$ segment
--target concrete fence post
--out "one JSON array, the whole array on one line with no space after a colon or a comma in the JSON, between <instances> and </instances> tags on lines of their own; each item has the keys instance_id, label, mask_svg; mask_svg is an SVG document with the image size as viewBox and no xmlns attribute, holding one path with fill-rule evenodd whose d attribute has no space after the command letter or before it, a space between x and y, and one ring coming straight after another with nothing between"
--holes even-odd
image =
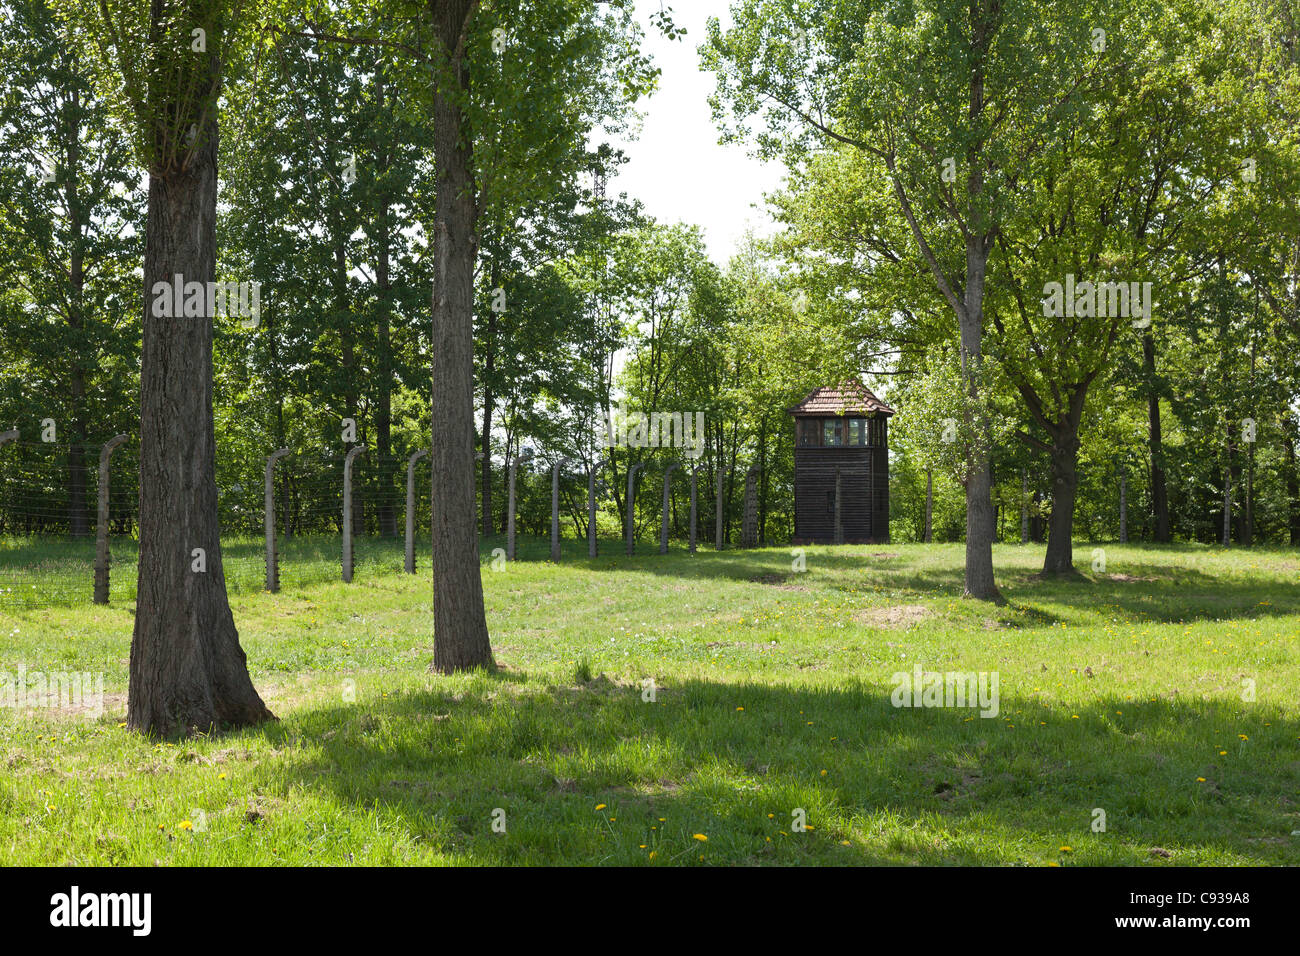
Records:
<instances>
[{"instance_id":1,"label":"concrete fence post","mask_svg":"<svg viewBox=\"0 0 1300 956\"><path fill-rule=\"evenodd\" d=\"M679 462L672 462L665 469L663 481L662 506L662 516L659 553L665 556L668 552L670 495L670 481L672 472L680 467Z\"/></svg>"},{"instance_id":2,"label":"concrete fence post","mask_svg":"<svg viewBox=\"0 0 1300 956\"><path fill-rule=\"evenodd\" d=\"M638 464L629 469L627 483L625 543L626 553L629 557L634 554L635 510L635 483L636 475L646 466Z\"/></svg>"},{"instance_id":3,"label":"concrete fence post","mask_svg":"<svg viewBox=\"0 0 1300 956\"><path fill-rule=\"evenodd\" d=\"M275 461L289 454L289 448L280 448L267 457L264 475L264 519L266 572L265 573L265 587L268 592L275 593L279 592L278 563L278 553L276 539L275 511L273 478Z\"/></svg>"},{"instance_id":4,"label":"concrete fence post","mask_svg":"<svg viewBox=\"0 0 1300 956\"><path fill-rule=\"evenodd\" d=\"M844 534L842 516L842 473L840 468L836 468L835 473L834 525L834 544L839 545L844 544Z\"/></svg>"},{"instance_id":5,"label":"concrete fence post","mask_svg":"<svg viewBox=\"0 0 1300 956\"><path fill-rule=\"evenodd\" d=\"M559 528L559 473L563 466L568 463L568 459L561 459L552 465L551 474L552 495L551 506L551 544L550 561L558 563L561 559Z\"/></svg>"},{"instance_id":6,"label":"concrete fence post","mask_svg":"<svg viewBox=\"0 0 1300 956\"><path fill-rule=\"evenodd\" d=\"M101 448L98 478L97 531L93 602L105 605L109 603L109 577L110 555L108 537L109 505L109 466L111 453L129 437L123 433L110 439ZM0 444L5 440L5 436L0 436Z\"/></svg>"},{"instance_id":7,"label":"concrete fence post","mask_svg":"<svg viewBox=\"0 0 1300 956\"><path fill-rule=\"evenodd\" d=\"M698 489L698 472L704 466L697 466L691 470L690 501L690 519L689 542L689 552L693 554L697 551Z\"/></svg>"},{"instance_id":8,"label":"concrete fence post","mask_svg":"<svg viewBox=\"0 0 1300 956\"><path fill-rule=\"evenodd\" d=\"M350 583L353 578L352 476L352 468L355 457L366 451L366 446L359 445L349 450L345 458L343 494L343 536L342 559L342 578L345 583Z\"/></svg>"},{"instance_id":9,"label":"concrete fence post","mask_svg":"<svg viewBox=\"0 0 1300 956\"><path fill-rule=\"evenodd\" d=\"M742 547L749 548L755 547L757 542L756 497L755 477L761 470L760 466L752 465L748 470L746 476L744 508L742 530Z\"/></svg>"},{"instance_id":10,"label":"concrete fence post","mask_svg":"<svg viewBox=\"0 0 1300 956\"><path fill-rule=\"evenodd\" d=\"M414 547L415 527L415 466L420 459L429 453L429 449L421 449L411 454L408 460L407 475L405 538L405 572L409 574L416 574L416 564Z\"/></svg>"}]
</instances>

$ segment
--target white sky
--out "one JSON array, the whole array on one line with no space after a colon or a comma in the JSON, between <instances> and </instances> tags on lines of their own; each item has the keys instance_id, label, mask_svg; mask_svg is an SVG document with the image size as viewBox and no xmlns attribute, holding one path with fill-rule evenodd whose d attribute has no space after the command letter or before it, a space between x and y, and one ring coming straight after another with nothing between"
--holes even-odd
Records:
<instances>
[{"instance_id":1,"label":"white sky","mask_svg":"<svg viewBox=\"0 0 1300 956\"><path fill-rule=\"evenodd\" d=\"M663 223L683 222L703 226L709 252L716 264L725 266L749 227L760 236L774 232L762 195L779 187L784 170L780 163L763 163L749 155L746 145L721 146L707 99L716 86L714 74L701 71L697 49L704 40L706 18L717 15L725 29L730 22L729 0L666 0L677 26L687 28L686 36L672 43L648 23L650 15L660 9L660 0L636 0L637 18L646 30L645 48L662 72L659 91L639 104L645 119L637 142L615 141L611 144L623 148L630 160L610 183L610 193L625 192L644 203L646 212Z\"/></svg>"}]
</instances>

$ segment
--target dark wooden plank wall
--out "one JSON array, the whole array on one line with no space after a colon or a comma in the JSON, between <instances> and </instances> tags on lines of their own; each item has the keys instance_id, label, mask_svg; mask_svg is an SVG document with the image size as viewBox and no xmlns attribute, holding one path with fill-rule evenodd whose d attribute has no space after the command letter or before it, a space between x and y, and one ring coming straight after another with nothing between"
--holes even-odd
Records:
<instances>
[{"instance_id":1,"label":"dark wooden plank wall","mask_svg":"<svg viewBox=\"0 0 1300 956\"><path fill-rule=\"evenodd\" d=\"M864 543L878 540L873 533L873 512L879 515L879 508L872 505L881 499L880 483L872 481L872 459L886 453L882 448L850 447L795 447L795 480L797 492L795 506L795 543L834 543L834 511L835 473L837 466L842 472L842 519L845 541L849 543ZM888 489L887 472L883 492L886 509ZM884 528L889 527L885 510Z\"/></svg>"}]
</instances>

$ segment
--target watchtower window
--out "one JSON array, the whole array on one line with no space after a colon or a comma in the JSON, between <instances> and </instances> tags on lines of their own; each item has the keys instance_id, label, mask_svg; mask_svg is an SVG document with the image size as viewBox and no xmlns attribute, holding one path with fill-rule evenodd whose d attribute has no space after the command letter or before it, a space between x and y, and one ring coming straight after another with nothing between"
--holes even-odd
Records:
<instances>
[{"instance_id":1,"label":"watchtower window","mask_svg":"<svg viewBox=\"0 0 1300 956\"><path fill-rule=\"evenodd\" d=\"M822 422L823 427L822 436L824 446L842 446L844 443L844 431L843 427L844 423L842 419L834 418L836 419L824 419Z\"/></svg>"}]
</instances>

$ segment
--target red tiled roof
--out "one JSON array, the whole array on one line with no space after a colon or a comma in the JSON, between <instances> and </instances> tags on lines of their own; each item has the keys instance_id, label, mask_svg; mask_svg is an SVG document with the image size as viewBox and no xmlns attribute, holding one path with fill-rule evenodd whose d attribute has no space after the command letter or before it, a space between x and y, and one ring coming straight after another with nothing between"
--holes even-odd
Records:
<instances>
[{"instance_id":1,"label":"red tiled roof","mask_svg":"<svg viewBox=\"0 0 1300 956\"><path fill-rule=\"evenodd\" d=\"M823 386L812 390L800 404L787 411L797 417L828 416L839 416L856 413L893 415L895 411L881 401L867 387L855 382L849 382L839 386Z\"/></svg>"}]
</instances>

